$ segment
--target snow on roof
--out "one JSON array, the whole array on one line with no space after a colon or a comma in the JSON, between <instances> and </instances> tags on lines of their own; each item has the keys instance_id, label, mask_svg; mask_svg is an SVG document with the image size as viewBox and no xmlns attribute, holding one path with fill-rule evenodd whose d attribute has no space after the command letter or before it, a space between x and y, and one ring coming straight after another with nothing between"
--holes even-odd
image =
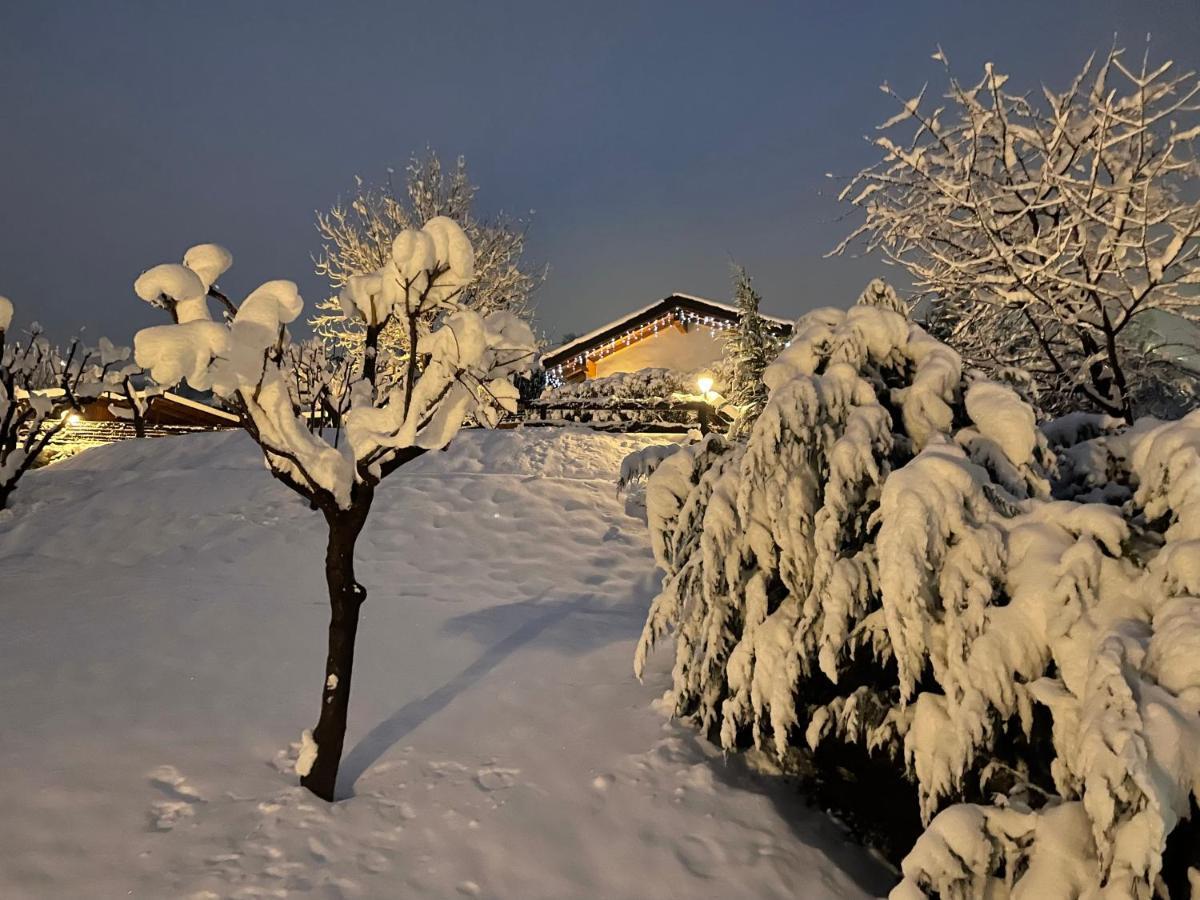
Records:
<instances>
[{"instance_id":1,"label":"snow on roof","mask_svg":"<svg viewBox=\"0 0 1200 900\"><path fill-rule=\"evenodd\" d=\"M727 311L735 317L740 316L740 311L736 306L693 295L679 293L675 293L666 299L681 298L701 303ZM794 324L795 319L783 318L760 312L760 317L768 321L791 328Z\"/></svg>"},{"instance_id":2,"label":"snow on roof","mask_svg":"<svg viewBox=\"0 0 1200 900\"><path fill-rule=\"evenodd\" d=\"M162 396L168 398L173 402L196 409L217 417L225 419L235 424L240 423L239 417L227 411L172 392L165 392Z\"/></svg>"},{"instance_id":3,"label":"snow on roof","mask_svg":"<svg viewBox=\"0 0 1200 900\"><path fill-rule=\"evenodd\" d=\"M165 391L160 396L180 405L189 407L236 424L240 423L239 417L227 411L181 395L170 391ZM30 394L52 398L56 398L64 396L66 392L60 387L36 389L30 392L20 388L15 388L15 394L18 400L28 399ZM111 390L103 390L95 399L111 401L126 399L123 393ZM136 392L139 397L145 398L148 394L143 389Z\"/></svg>"},{"instance_id":4,"label":"snow on roof","mask_svg":"<svg viewBox=\"0 0 1200 900\"><path fill-rule=\"evenodd\" d=\"M579 347L586 346L603 335L661 307L668 309L681 304L672 301L684 300L709 307L728 313L735 318L740 314L737 307L694 295L676 292L666 297L605 324L581 336L547 351L542 354L543 360L559 356ZM781 326L792 327L793 320L759 313L763 319Z\"/></svg>"}]
</instances>

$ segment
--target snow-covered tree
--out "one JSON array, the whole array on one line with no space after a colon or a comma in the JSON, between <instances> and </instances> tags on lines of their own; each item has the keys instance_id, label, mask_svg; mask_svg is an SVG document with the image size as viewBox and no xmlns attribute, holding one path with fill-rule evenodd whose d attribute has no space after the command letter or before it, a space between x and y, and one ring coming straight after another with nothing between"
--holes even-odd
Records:
<instances>
[{"instance_id":1,"label":"snow-covered tree","mask_svg":"<svg viewBox=\"0 0 1200 900\"><path fill-rule=\"evenodd\" d=\"M135 357L161 386L186 381L195 389L212 391L240 416L243 429L258 443L271 474L322 513L327 526L325 571L331 614L320 714L315 730L304 732L296 768L302 784L327 801L333 799L345 732L357 625L366 590L354 577L355 544L366 522L380 481L427 450L445 448L469 416L489 427L514 408L517 394L510 377L530 366L536 349L530 327L510 310L483 313L463 304L476 275L474 250L463 230L451 219L438 216L394 236L387 259L372 272L348 276L339 297L342 315L359 323L361 341L347 385L348 407L338 406L334 433L313 426L309 413L328 396L340 397L345 369L339 359L296 353L287 328L304 306L293 281L268 281L237 306L227 300L227 321L213 321L207 304L215 281L233 262L229 252L212 244L191 248L181 264L158 264L135 280L137 296L171 314L172 323L141 330L135 337ZM377 364L381 337L389 328L402 331L413 349L403 367L384 378Z\"/></svg>"},{"instance_id":2,"label":"snow-covered tree","mask_svg":"<svg viewBox=\"0 0 1200 900\"><path fill-rule=\"evenodd\" d=\"M327 278L335 294L319 302L309 322L316 334L328 343L332 354L355 358L363 349L363 324L342 314L339 293L354 276L375 272L389 262L393 240L401 232L441 215L458 222L476 251L476 276L460 293L460 305L485 315L502 309L527 319L531 294L544 278L544 271L531 267L524 257L526 235L524 222L501 215L488 219L477 218L474 205L477 188L470 182L465 162L460 156L448 172L435 152L429 149L423 157L412 156L406 168L403 191L397 192L391 182L375 188L356 178L355 192L349 203L338 202L329 212L317 215L317 229L324 245L316 261L317 273ZM379 336L376 366L383 378L403 371L411 336L394 321ZM423 334L433 325L433 317L421 316L417 335Z\"/></svg>"},{"instance_id":3,"label":"snow-covered tree","mask_svg":"<svg viewBox=\"0 0 1200 900\"><path fill-rule=\"evenodd\" d=\"M738 409L740 414L731 427L731 437L740 438L747 434L765 405L767 394L763 373L779 351L781 344L770 331L759 312L760 297L753 287L751 278L743 265L734 269L734 300L739 312L737 326L731 332L726 341L725 355L729 361L730 383L726 396L731 404Z\"/></svg>"},{"instance_id":4,"label":"snow-covered tree","mask_svg":"<svg viewBox=\"0 0 1200 900\"><path fill-rule=\"evenodd\" d=\"M1059 896L1045 886L1056 868L1086 896L1150 897L1159 880L1167 838L1200 794L1200 637L1200 412L1168 426L1151 421L1113 434L1115 421L1095 416L1047 430L1072 463L1068 481L1031 407L1006 385L965 375L959 355L867 290L852 310L819 309L797 321L792 343L766 371L769 400L744 445L713 437L661 459L645 488L655 558L666 574L634 659L639 674L655 641L674 634L673 692L677 713L693 717L732 751L752 743L784 759L831 742L850 744L904 767L928 829L907 859L897 897L1006 896ZM1088 448L1071 440L1095 432ZM1055 484L1076 498L1058 499Z\"/></svg>"},{"instance_id":5,"label":"snow-covered tree","mask_svg":"<svg viewBox=\"0 0 1200 900\"><path fill-rule=\"evenodd\" d=\"M123 403L113 402L108 403L108 410L116 419L126 421L133 427L135 438L147 437L146 420L153 398L162 394L164 387L146 383L145 374L133 359L130 347L114 345L109 339L102 337L95 353L99 367L98 374L105 388L104 395L121 399Z\"/></svg>"},{"instance_id":6,"label":"snow-covered tree","mask_svg":"<svg viewBox=\"0 0 1200 900\"><path fill-rule=\"evenodd\" d=\"M82 404L95 399L105 392L132 390L127 349L117 348L102 338L100 350L90 350L74 339L63 352L51 344L35 326L23 341L11 336L13 305L6 297L0 297L0 510L5 509L21 477L32 467L49 444L71 425L73 415L78 415Z\"/></svg>"},{"instance_id":7,"label":"snow-covered tree","mask_svg":"<svg viewBox=\"0 0 1200 900\"><path fill-rule=\"evenodd\" d=\"M882 86L901 106L873 139L883 158L854 177L840 196L865 212L864 222L834 251L842 252L859 239L906 269L928 300L930 330L960 351L968 363L997 376L1009 369L1027 371L1041 406L1057 414L1084 407L1127 420L1168 397L1184 410L1196 402L1197 374L1179 363L1180 354L1165 352L1157 333L1177 333L1165 343L1187 340L1183 323L1200 321L1200 200L1194 186L1200 167L1195 151L1200 132L1200 82L1193 73L1177 73L1172 64L1130 63L1124 51L1114 48L1097 62L1094 56L1063 92L1011 93L1007 77L986 64L981 81L965 85L952 77L941 50L933 56L945 66L949 85L945 97L928 102L926 89L907 99Z\"/></svg>"}]
</instances>

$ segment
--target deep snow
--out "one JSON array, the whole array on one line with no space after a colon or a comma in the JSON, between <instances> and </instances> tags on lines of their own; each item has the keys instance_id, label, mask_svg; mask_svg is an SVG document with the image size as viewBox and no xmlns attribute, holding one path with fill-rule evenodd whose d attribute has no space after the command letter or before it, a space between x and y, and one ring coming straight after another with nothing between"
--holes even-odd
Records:
<instances>
[{"instance_id":1,"label":"deep snow","mask_svg":"<svg viewBox=\"0 0 1200 900\"><path fill-rule=\"evenodd\" d=\"M0 523L0 595L6 622L0 635L0 896L10 898L496 897L500 898L851 897L886 891L893 878L824 816L805 807L789 786L722 756L652 705L668 684L665 653L641 685L631 675L633 648L658 581L644 524L627 512L613 485L622 457L650 440L565 429L461 434L448 452L429 454L384 483L359 548L358 577L370 591L360 633L342 790L353 797L329 807L298 787L292 769L301 730L315 723L324 660L323 527L320 517L267 475L253 445L240 434L203 435L110 445L29 475Z\"/></svg>"}]
</instances>

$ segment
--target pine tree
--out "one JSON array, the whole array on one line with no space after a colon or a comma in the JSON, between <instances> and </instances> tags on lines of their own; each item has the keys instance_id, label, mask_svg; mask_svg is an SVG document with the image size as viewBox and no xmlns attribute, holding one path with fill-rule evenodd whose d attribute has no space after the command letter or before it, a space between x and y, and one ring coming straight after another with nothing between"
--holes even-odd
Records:
<instances>
[{"instance_id":1,"label":"pine tree","mask_svg":"<svg viewBox=\"0 0 1200 900\"><path fill-rule=\"evenodd\" d=\"M759 312L760 297L753 287L751 277L743 265L734 268L735 303L739 311L738 324L726 343L726 357L731 362L732 376L728 392L729 399L741 412L731 429L731 437L736 439L744 438L764 408L767 398L767 389L762 375L780 349L778 340L772 335Z\"/></svg>"}]
</instances>

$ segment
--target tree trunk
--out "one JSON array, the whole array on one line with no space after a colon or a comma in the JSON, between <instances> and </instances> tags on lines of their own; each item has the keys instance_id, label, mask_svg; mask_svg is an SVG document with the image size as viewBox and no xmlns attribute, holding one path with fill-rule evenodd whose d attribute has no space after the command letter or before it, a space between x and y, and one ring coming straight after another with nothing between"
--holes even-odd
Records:
<instances>
[{"instance_id":1,"label":"tree trunk","mask_svg":"<svg viewBox=\"0 0 1200 900\"><path fill-rule=\"evenodd\" d=\"M371 505L373 488L360 484L356 488L352 508L327 510L328 540L325 566L331 613L328 634L328 650L320 716L312 735L317 747L317 755L308 772L301 777L301 784L325 801L333 801L345 734L352 677L355 643L360 610L367 592L354 578L354 550Z\"/></svg>"},{"instance_id":2,"label":"tree trunk","mask_svg":"<svg viewBox=\"0 0 1200 900\"><path fill-rule=\"evenodd\" d=\"M146 424L144 414L138 410L135 403L133 411L133 424L136 438L141 439L146 438Z\"/></svg>"}]
</instances>

